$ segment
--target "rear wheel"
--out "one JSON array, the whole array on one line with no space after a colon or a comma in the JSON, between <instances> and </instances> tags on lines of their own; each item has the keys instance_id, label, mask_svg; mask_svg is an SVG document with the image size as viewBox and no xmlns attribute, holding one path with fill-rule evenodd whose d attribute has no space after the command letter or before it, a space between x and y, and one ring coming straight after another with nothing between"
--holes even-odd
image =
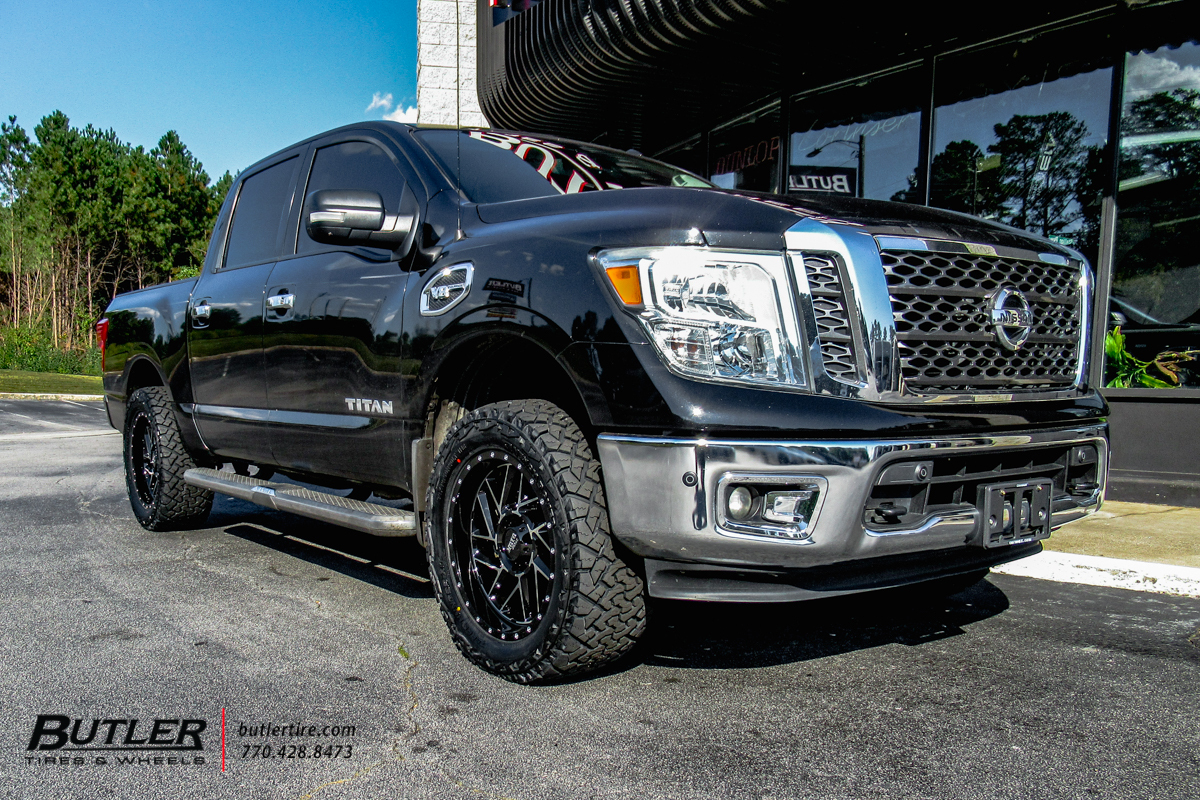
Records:
<instances>
[{"instance_id":1,"label":"rear wheel","mask_svg":"<svg viewBox=\"0 0 1200 800\"><path fill-rule=\"evenodd\" d=\"M165 387L145 387L134 392L128 401L124 430L124 457L127 488L132 508L139 523L146 529L159 531L193 527L207 519L213 501L213 493L183 483L183 472L197 465L183 443L168 391Z\"/></svg>"},{"instance_id":2,"label":"rear wheel","mask_svg":"<svg viewBox=\"0 0 1200 800\"><path fill-rule=\"evenodd\" d=\"M646 624L642 581L616 554L609 531L599 468L581 431L560 408L541 400L495 403L468 413L450 429L436 457L427 504L430 571L442 611L458 648L472 661L493 674L522 683L582 674L617 658L629 650Z\"/></svg>"}]
</instances>

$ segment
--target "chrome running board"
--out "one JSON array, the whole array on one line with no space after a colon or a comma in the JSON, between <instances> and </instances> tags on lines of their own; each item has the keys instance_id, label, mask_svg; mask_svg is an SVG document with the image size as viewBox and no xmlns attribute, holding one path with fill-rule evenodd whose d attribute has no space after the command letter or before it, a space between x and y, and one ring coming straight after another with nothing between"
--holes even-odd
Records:
<instances>
[{"instance_id":1,"label":"chrome running board","mask_svg":"<svg viewBox=\"0 0 1200 800\"><path fill-rule=\"evenodd\" d=\"M393 537L413 536L417 534L416 513L308 489L291 484L277 483L208 468L194 468L184 472L184 480L187 484L251 502L270 509L283 511L349 528L373 535Z\"/></svg>"}]
</instances>

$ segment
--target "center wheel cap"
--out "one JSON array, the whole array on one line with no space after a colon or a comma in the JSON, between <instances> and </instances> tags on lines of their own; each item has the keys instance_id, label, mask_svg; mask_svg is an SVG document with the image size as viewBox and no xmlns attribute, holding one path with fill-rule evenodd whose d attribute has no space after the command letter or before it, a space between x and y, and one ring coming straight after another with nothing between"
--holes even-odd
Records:
<instances>
[{"instance_id":1,"label":"center wheel cap","mask_svg":"<svg viewBox=\"0 0 1200 800\"><path fill-rule=\"evenodd\" d=\"M528 521L520 518L519 522L502 528L502 533L498 538L502 565L508 572L519 575L528 571L532 563L535 554L535 550L529 530Z\"/></svg>"}]
</instances>

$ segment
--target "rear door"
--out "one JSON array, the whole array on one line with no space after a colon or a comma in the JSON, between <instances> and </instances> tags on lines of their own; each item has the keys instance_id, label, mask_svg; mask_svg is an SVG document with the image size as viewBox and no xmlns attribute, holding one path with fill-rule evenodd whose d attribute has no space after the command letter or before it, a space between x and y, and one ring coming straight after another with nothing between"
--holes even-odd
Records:
<instances>
[{"instance_id":1,"label":"rear door","mask_svg":"<svg viewBox=\"0 0 1200 800\"><path fill-rule=\"evenodd\" d=\"M309 238L301 218L294 239L295 253L275 263L267 284L264 350L267 400L272 410L272 448L279 465L299 470L389 484L403 482L405 454L401 436L402 392L400 350L401 310L407 273L387 249L326 245ZM387 215L416 212L420 187L405 164L396 157L391 144L368 133L343 133L315 144L309 174L296 201L302 208L305 196L322 189L373 190L381 195Z\"/></svg>"},{"instance_id":2,"label":"rear door","mask_svg":"<svg viewBox=\"0 0 1200 800\"><path fill-rule=\"evenodd\" d=\"M299 148L285 154L245 177L239 185L221 257L203 273L193 292L189 312L188 348L197 425L207 445L219 454L231 458L268 462L272 460L267 422L269 414L262 346L265 284L288 236L296 183L306 148Z\"/></svg>"}]
</instances>

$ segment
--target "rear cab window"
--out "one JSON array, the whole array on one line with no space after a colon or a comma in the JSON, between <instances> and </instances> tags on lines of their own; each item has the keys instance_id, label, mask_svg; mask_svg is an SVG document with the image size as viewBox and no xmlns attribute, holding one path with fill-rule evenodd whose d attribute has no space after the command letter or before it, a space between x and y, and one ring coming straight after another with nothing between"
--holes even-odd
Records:
<instances>
[{"instance_id":1,"label":"rear cab window","mask_svg":"<svg viewBox=\"0 0 1200 800\"><path fill-rule=\"evenodd\" d=\"M296 175L301 159L296 155L270 166L247 177L241 182L235 204L222 269L232 269L267 262L280 256L292 202Z\"/></svg>"}]
</instances>

